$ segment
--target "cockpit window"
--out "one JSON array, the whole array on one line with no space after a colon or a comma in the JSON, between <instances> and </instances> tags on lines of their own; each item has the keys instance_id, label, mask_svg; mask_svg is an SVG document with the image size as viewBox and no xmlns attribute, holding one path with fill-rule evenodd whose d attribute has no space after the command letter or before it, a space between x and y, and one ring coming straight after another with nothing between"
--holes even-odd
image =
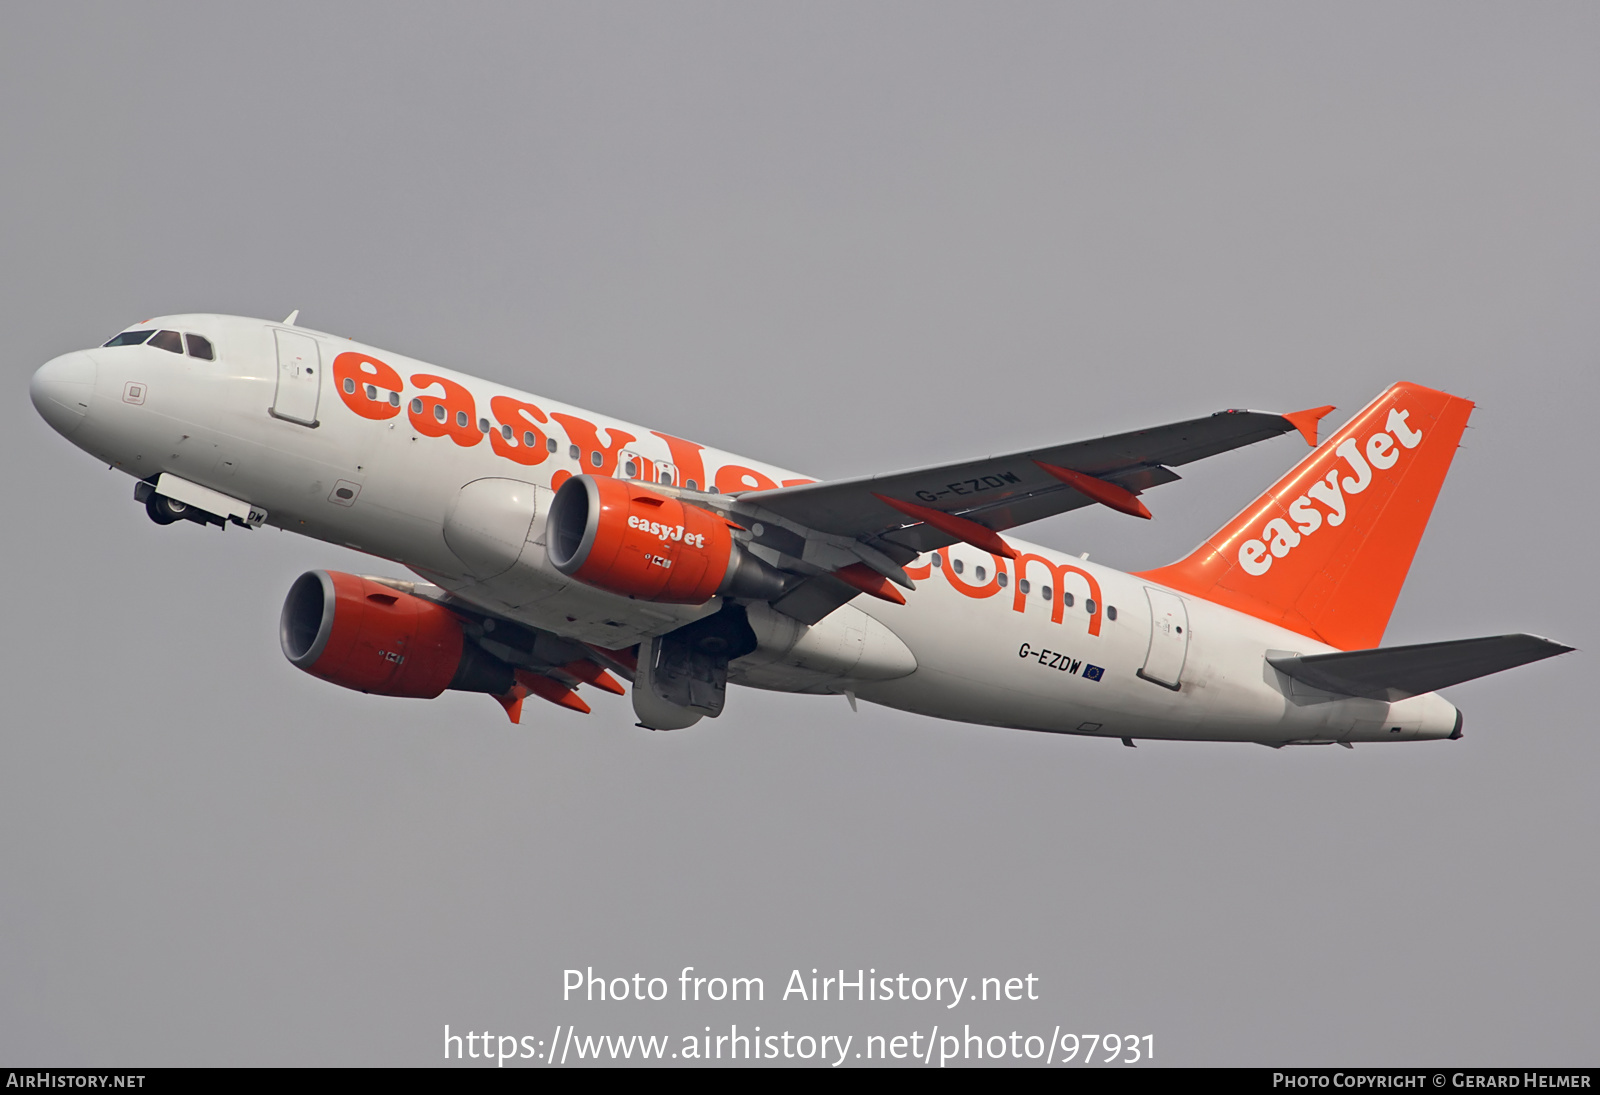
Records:
<instances>
[{"instance_id":1,"label":"cockpit window","mask_svg":"<svg viewBox=\"0 0 1600 1095\"><path fill-rule=\"evenodd\" d=\"M181 338L178 332L169 330L159 330L150 340L148 345L179 354L183 353Z\"/></svg>"},{"instance_id":2,"label":"cockpit window","mask_svg":"<svg viewBox=\"0 0 1600 1095\"><path fill-rule=\"evenodd\" d=\"M150 338L152 331L131 330L119 334L105 344L106 347L129 346L140 345Z\"/></svg>"},{"instance_id":3,"label":"cockpit window","mask_svg":"<svg viewBox=\"0 0 1600 1095\"><path fill-rule=\"evenodd\" d=\"M214 356L212 344L207 338L196 334L190 333L185 335L189 355L204 360L213 360Z\"/></svg>"}]
</instances>

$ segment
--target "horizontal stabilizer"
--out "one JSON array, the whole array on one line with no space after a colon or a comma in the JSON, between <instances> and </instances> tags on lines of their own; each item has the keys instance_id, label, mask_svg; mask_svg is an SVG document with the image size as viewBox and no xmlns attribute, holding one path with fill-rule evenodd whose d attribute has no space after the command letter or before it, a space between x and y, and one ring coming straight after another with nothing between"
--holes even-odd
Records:
<instances>
[{"instance_id":1,"label":"horizontal stabilizer","mask_svg":"<svg viewBox=\"0 0 1600 1095\"><path fill-rule=\"evenodd\" d=\"M1268 657L1269 664L1293 679L1324 691L1393 702L1567 652L1574 648L1530 634L1513 634L1422 644L1301 656Z\"/></svg>"}]
</instances>

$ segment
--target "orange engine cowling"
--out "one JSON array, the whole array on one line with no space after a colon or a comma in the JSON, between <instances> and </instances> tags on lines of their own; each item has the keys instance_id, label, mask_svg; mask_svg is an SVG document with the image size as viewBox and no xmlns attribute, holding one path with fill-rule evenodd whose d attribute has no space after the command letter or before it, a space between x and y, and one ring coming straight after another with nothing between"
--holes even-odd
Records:
<instances>
[{"instance_id":1,"label":"orange engine cowling","mask_svg":"<svg viewBox=\"0 0 1600 1095\"><path fill-rule=\"evenodd\" d=\"M388 696L435 698L454 683L464 664L464 635L458 618L443 606L359 576L339 572L315 571L304 574L290 588L280 620L280 642L290 663L324 680L360 691Z\"/></svg>"},{"instance_id":2,"label":"orange engine cowling","mask_svg":"<svg viewBox=\"0 0 1600 1095\"><path fill-rule=\"evenodd\" d=\"M661 603L703 604L716 594L769 598L781 595L786 585L784 576L734 543L727 522L712 512L650 490L636 483L608 477L583 475L565 481L550 506L547 528L547 556L559 571L585 583L617 594Z\"/></svg>"}]
</instances>

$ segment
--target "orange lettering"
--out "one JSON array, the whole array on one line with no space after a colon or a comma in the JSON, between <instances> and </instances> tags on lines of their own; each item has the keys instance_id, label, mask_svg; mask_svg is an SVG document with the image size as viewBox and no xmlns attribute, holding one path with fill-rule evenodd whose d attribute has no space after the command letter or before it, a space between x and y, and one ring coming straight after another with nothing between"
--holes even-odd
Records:
<instances>
[{"instance_id":1,"label":"orange lettering","mask_svg":"<svg viewBox=\"0 0 1600 1095\"><path fill-rule=\"evenodd\" d=\"M551 417L563 425L571 442L579 447L582 473L612 476L615 472L618 452L627 444L636 439L625 431L610 428L606 430L611 444L602 446L595 425L581 418L561 413L552 413ZM594 453L600 453L601 461L597 466L592 458Z\"/></svg>"},{"instance_id":2,"label":"orange lettering","mask_svg":"<svg viewBox=\"0 0 1600 1095\"><path fill-rule=\"evenodd\" d=\"M651 431L654 435L664 440L668 446L672 462L676 465L680 479L679 485L688 486L692 483L691 489L700 490L711 490L711 485L705 475L701 445L657 431Z\"/></svg>"},{"instance_id":3,"label":"orange lettering","mask_svg":"<svg viewBox=\"0 0 1600 1095\"><path fill-rule=\"evenodd\" d=\"M511 428L512 438L506 438L502 429L490 433L491 446L497 454L524 465L535 465L543 462L549 454L547 450L547 436L538 424L549 421L544 412L536 405L501 395L492 397L490 401L491 412L500 425Z\"/></svg>"},{"instance_id":4,"label":"orange lettering","mask_svg":"<svg viewBox=\"0 0 1600 1095\"><path fill-rule=\"evenodd\" d=\"M1030 553L1019 556L1015 561L1017 583L1013 599L1013 611L1021 612L1025 611L1026 597L1021 586L1030 562L1042 563L1050 573L1052 586L1051 620L1055 623L1062 623L1064 611L1064 585L1067 574L1077 574L1087 582L1094 608L1089 620L1088 634L1098 636L1101 630L1102 617L1101 590L1097 580L1088 572L1070 564L1056 564L1041 556Z\"/></svg>"},{"instance_id":5,"label":"orange lettering","mask_svg":"<svg viewBox=\"0 0 1600 1095\"><path fill-rule=\"evenodd\" d=\"M411 377L411 384L421 389L438 384L444 391L444 398L421 394L412 400L409 416L413 428L423 435L437 437L448 435L457 444L463 447L470 447L479 443L483 436L475 420L475 403L470 391L460 384L432 374L416 374Z\"/></svg>"},{"instance_id":6,"label":"orange lettering","mask_svg":"<svg viewBox=\"0 0 1600 1095\"><path fill-rule=\"evenodd\" d=\"M331 366L339 395L347 407L361 417L374 420L385 420L400 413L399 393L404 389L401 377L391 366L379 360L355 351L348 351L338 355ZM370 384L375 394L373 398L368 397L366 390ZM395 393L392 403L388 393Z\"/></svg>"},{"instance_id":7,"label":"orange lettering","mask_svg":"<svg viewBox=\"0 0 1600 1095\"><path fill-rule=\"evenodd\" d=\"M777 488L776 482L761 473L743 466L730 464L722 467L717 473L715 485L717 490L722 493L733 493L752 490L764 490Z\"/></svg>"},{"instance_id":8,"label":"orange lettering","mask_svg":"<svg viewBox=\"0 0 1600 1095\"><path fill-rule=\"evenodd\" d=\"M1005 570L1005 562L1003 557L991 555L996 568L993 576L985 586L975 586L967 583L956 574L949 547L938 549L943 562L943 571L950 585L963 595L977 599L987 598L999 592L1001 587L999 583L1000 576Z\"/></svg>"}]
</instances>

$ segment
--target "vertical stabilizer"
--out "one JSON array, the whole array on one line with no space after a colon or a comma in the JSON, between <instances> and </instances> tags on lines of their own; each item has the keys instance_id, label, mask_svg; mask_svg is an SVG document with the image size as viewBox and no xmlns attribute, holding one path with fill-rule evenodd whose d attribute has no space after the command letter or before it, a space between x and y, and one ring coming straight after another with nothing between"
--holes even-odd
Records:
<instances>
[{"instance_id":1,"label":"vertical stabilizer","mask_svg":"<svg viewBox=\"0 0 1600 1095\"><path fill-rule=\"evenodd\" d=\"M1139 576L1280 625L1344 650L1378 646L1474 404L1446 393L1403 382L1392 386L1258 499L1183 560Z\"/></svg>"}]
</instances>

